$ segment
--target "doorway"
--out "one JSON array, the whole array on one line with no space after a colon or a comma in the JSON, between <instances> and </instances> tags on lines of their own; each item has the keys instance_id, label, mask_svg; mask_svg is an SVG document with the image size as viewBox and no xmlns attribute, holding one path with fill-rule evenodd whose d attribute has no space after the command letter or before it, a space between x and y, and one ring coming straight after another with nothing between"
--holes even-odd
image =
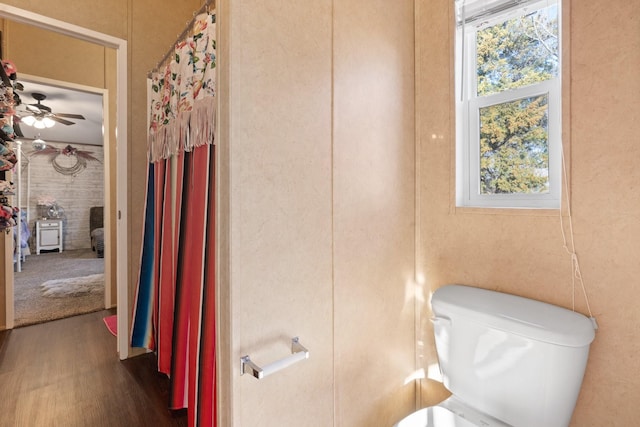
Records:
<instances>
[{"instance_id":1,"label":"doorway","mask_svg":"<svg viewBox=\"0 0 640 427\"><path fill-rule=\"evenodd\" d=\"M21 104L16 107L16 115L23 120L14 124L20 142L21 158L21 173L15 173L13 179L17 189L14 200L21 213L21 246L15 245L14 266L14 327L24 326L114 307L116 302L111 300L111 279L105 280L104 240L111 247L110 235L104 235L104 219L105 183L109 173L104 160L104 149L109 147L109 123L109 117L104 114L109 105L109 90L20 73L17 80L24 88L19 93ZM44 110L57 120L48 127L29 126L30 119ZM10 26L10 33L21 32ZM30 33L35 30L22 28Z\"/></svg>"},{"instance_id":2,"label":"doorway","mask_svg":"<svg viewBox=\"0 0 640 427\"><path fill-rule=\"evenodd\" d=\"M114 50L116 98L114 110L110 112L115 118L114 132L116 136L110 146L110 150L105 150L105 168L108 168L111 179L104 181L107 185L105 200L105 234L110 233L115 228L117 255L114 264L113 273L116 279L117 299L117 306L125 309L118 311L118 351L121 359L128 357L128 318L127 314L128 300L128 288L127 284L128 268L127 201L127 154L128 150L127 133L127 41L71 24L0 3L0 17L6 20L33 26L34 28L47 30L79 40L87 41ZM13 328L13 290L11 281L5 290L6 306L4 312L7 328ZM11 259L6 259L2 267L5 271L11 268ZM115 181L115 191L111 191L111 180ZM105 245L105 255L112 251ZM115 148L117 139L117 151Z\"/></svg>"}]
</instances>

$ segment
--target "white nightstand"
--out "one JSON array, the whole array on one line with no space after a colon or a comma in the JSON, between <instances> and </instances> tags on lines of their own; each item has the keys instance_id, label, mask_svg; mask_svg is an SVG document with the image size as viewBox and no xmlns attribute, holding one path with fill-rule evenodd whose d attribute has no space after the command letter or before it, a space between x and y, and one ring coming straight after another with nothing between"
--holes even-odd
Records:
<instances>
[{"instance_id":1,"label":"white nightstand","mask_svg":"<svg viewBox=\"0 0 640 427\"><path fill-rule=\"evenodd\" d=\"M41 220L38 220L36 224L36 253L40 254L41 250L51 250L58 249L59 253L63 251L63 227L61 219L45 219Z\"/></svg>"}]
</instances>

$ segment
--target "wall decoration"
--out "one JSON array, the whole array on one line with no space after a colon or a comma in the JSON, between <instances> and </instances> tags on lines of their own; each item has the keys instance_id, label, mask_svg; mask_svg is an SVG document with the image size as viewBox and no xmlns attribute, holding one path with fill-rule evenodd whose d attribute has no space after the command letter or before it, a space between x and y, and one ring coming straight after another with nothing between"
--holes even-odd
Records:
<instances>
[{"instance_id":1,"label":"wall decoration","mask_svg":"<svg viewBox=\"0 0 640 427\"><path fill-rule=\"evenodd\" d=\"M47 147L42 150L33 152L32 155L49 155L51 164L56 171L61 174L75 177L86 169L87 165L87 161L95 161L100 162L97 158L92 155L93 153L89 151L80 150L70 145L63 148ZM75 157L76 162L68 166L61 165L58 159L60 156Z\"/></svg>"},{"instance_id":2,"label":"wall decoration","mask_svg":"<svg viewBox=\"0 0 640 427\"><path fill-rule=\"evenodd\" d=\"M23 174L23 196L23 201L19 206L24 210L29 212L29 226L31 230L35 230L35 221L44 218L59 219L63 220L63 245L65 250L85 249L91 248L90 231L90 207L95 206L102 206L104 202L104 152L103 147L89 145L71 144L79 150L93 151L92 155L99 161L87 161L87 167L81 174L76 177L53 172L50 159L55 153L48 155L35 155L33 150L28 150L27 155L29 162ZM67 157L61 154L57 158L58 163L67 167L76 162L76 156ZM54 148L61 152L70 143L47 142L47 148ZM35 237L32 242L32 253L35 252Z\"/></svg>"}]
</instances>

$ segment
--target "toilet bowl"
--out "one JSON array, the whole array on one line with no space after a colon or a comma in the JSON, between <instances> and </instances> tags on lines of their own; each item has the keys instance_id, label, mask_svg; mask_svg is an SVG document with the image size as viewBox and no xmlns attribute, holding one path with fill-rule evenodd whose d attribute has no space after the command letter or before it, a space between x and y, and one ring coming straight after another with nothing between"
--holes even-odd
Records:
<instances>
[{"instance_id":1,"label":"toilet bowl","mask_svg":"<svg viewBox=\"0 0 640 427\"><path fill-rule=\"evenodd\" d=\"M413 413L398 422L394 427L475 427L479 426L488 427L512 427L488 415L475 410L460 402L455 396L451 396L450 398L435 406L424 408Z\"/></svg>"},{"instance_id":2,"label":"toilet bowl","mask_svg":"<svg viewBox=\"0 0 640 427\"><path fill-rule=\"evenodd\" d=\"M586 316L551 304L504 293L462 285L447 285L436 290L431 298L436 349L444 385L453 395L436 406L420 409L401 420L393 427L565 427L569 425L581 386L587 362L590 344L595 336L593 325Z\"/></svg>"},{"instance_id":3,"label":"toilet bowl","mask_svg":"<svg viewBox=\"0 0 640 427\"><path fill-rule=\"evenodd\" d=\"M472 423L443 407L436 406L434 407L424 408L413 413L394 425L394 427L448 427L452 426L461 427L475 427Z\"/></svg>"}]
</instances>

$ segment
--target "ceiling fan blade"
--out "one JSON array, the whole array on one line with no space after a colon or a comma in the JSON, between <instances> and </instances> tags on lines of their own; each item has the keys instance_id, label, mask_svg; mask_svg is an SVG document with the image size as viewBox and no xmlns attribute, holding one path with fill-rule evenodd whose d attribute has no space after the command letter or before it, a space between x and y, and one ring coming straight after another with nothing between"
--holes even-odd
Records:
<instances>
[{"instance_id":1,"label":"ceiling fan blade","mask_svg":"<svg viewBox=\"0 0 640 427\"><path fill-rule=\"evenodd\" d=\"M36 113L41 113L41 110L37 107L33 105L29 104L25 104L25 108L30 111Z\"/></svg>"},{"instance_id":2,"label":"ceiling fan blade","mask_svg":"<svg viewBox=\"0 0 640 427\"><path fill-rule=\"evenodd\" d=\"M53 120L59 123L66 125L74 125L75 123L58 117L55 115L50 115L49 117Z\"/></svg>"},{"instance_id":3,"label":"ceiling fan blade","mask_svg":"<svg viewBox=\"0 0 640 427\"><path fill-rule=\"evenodd\" d=\"M47 106L40 103L36 103L38 104L28 104L28 106L30 106L42 112L46 112L51 113L51 108Z\"/></svg>"},{"instance_id":4,"label":"ceiling fan blade","mask_svg":"<svg viewBox=\"0 0 640 427\"><path fill-rule=\"evenodd\" d=\"M55 115L59 117L62 117L76 119L80 119L84 120L85 118L85 117L79 114L60 113L52 113Z\"/></svg>"}]
</instances>

